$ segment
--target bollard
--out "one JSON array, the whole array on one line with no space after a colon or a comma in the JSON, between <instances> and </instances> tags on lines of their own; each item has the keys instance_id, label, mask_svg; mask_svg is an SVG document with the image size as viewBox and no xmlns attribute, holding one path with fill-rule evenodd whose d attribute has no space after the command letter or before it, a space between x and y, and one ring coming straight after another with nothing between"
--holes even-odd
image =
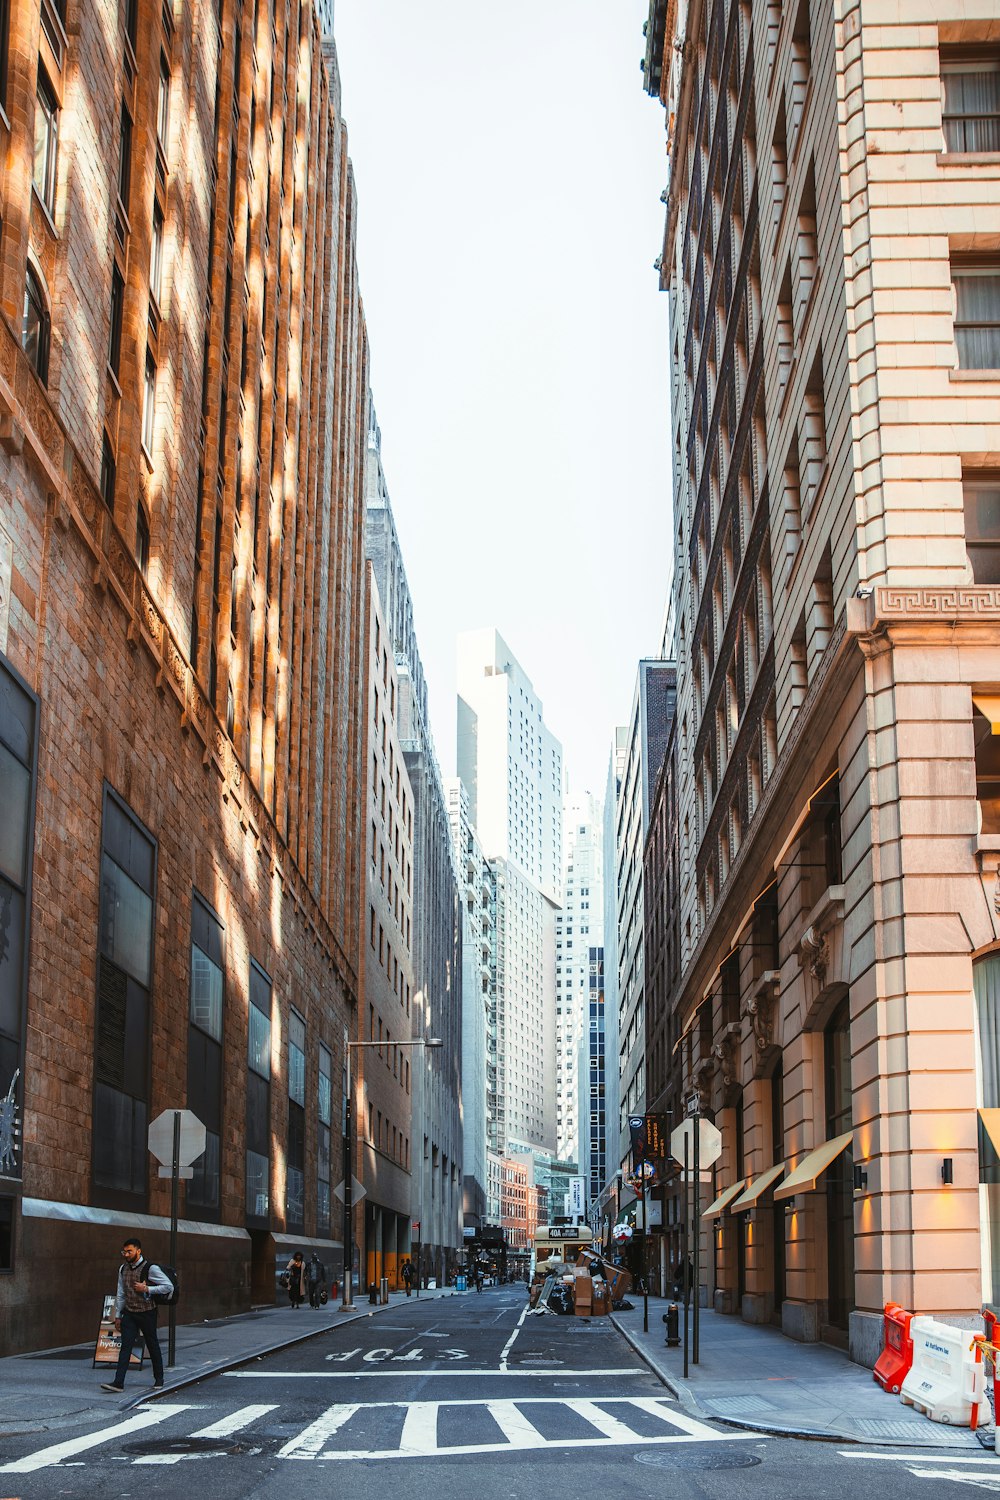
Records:
<instances>
[{"instance_id":1,"label":"bollard","mask_svg":"<svg viewBox=\"0 0 1000 1500\"><path fill-rule=\"evenodd\" d=\"M377 1305L378 1299L378 1287L376 1283L373 1282L369 1284L369 1302L373 1305Z\"/></svg>"},{"instance_id":2,"label":"bollard","mask_svg":"<svg viewBox=\"0 0 1000 1500\"><path fill-rule=\"evenodd\" d=\"M668 1307L668 1311L662 1317L662 1321L666 1325L665 1342L667 1347L678 1347L680 1343L679 1330L679 1310L676 1303L671 1302Z\"/></svg>"}]
</instances>

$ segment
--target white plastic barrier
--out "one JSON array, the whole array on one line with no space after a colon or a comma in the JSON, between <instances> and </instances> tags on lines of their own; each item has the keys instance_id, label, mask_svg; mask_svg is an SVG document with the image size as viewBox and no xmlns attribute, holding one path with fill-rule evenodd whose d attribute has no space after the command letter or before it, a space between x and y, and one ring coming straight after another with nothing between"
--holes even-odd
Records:
<instances>
[{"instance_id":1,"label":"white plastic barrier","mask_svg":"<svg viewBox=\"0 0 1000 1500\"><path fill-rule=\"evenodd\" d=\"M978 1417L989 1420L989 1406L985 1399L983 1365L975 1363L975 1353L970 1349L973 1331L940 1322L928 1316L918 1315L911 1320L910 1331L913 1343L913 1364L903 1382L900 1397L902 1402L920 1411L933 1421L956 1425L970 1426L973 1406L983 1402Z\"/></svg>"}]
</instances>

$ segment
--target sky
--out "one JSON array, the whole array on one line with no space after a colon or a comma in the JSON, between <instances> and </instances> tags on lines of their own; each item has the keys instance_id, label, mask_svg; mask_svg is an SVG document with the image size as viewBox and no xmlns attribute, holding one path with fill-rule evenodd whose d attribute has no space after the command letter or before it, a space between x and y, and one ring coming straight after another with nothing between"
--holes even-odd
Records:
<instances>
[{"instance_id":1,"label":"sky","mask_svg":"<svg viewBox=\"0 0 1000 1500\"><path fill-rule=\"evenodd\" d=\"M371 380L382 437L382 458L414 605L417 638L429 686L432 733L444 775L455 771L455 639L461 631L495 625L535 685L549 729L562 741L570 786L604 793L613 728L628 718L639 657L657 653L671 566L667 302L653 265L662 245L666 169L664 109L644 92L640 67L647 0L414 0L335 0L335 30L349 143L358 191L358 264L371 350Z\"/></svg>"}]
</instances>

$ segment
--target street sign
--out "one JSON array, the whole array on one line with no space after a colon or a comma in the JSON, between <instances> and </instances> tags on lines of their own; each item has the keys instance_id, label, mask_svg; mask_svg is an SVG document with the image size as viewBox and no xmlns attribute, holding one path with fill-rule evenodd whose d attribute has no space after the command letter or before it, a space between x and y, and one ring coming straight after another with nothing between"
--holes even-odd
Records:
<instances>
[{"instance_id":1,"label":"street sign","mask_svg":"<svg viewBox=\"0 0 1000 1500\"><path fill-rule=\"evenodd\" d=\"M355 1205L366 1196L366 1189L352 1173L351 1187L352 1197L352 1201ZM338 1185L333 1189L333 1194L339 1201L344 1202L345 1181L342 1179Z\"/></svg>"},{"instance_id":2,"label":"street sign","mask_svg":"<svg viewBox=\"0 0 1000 1500\"><path fill-rule=\"evenodd\" d=\"M709 1167L717 1161L722 1152L722 1136L716 1126L703 1118L696 1120L687 1120L673 1130L670 1139L670 1150L674 1159L683 1163L686 1155L689 1162L695 1159L694 1133L697 1126L698 1138L698 1156L699 1170ZM688 1147L685 1153L685 1141Z\"/></svg>"},{"instance_id":3,"label":"street sign","mask_svg":"<svg viewBox=\"0 0 1000 1500\"><path fill-rule=\"evenodd\" d=\"M412 1228L411 1232L414 1234L419 1234L420 1228L420 1221L412 1221Z\"/></svg>"},{"instance_id":4,"label":"street sign","mask_svg":"<svg viewBox=\"0 0 1000 1500\"><path fill-rule=\"evenodd\" d=\"M701 1100L699 1092L695 1092L687 1097L685 1104L685 1114L689 1117L696 1117L701 1115Z\"/></svg>"},{"instance_id":5,"label":"street sign","mask_svg":"<svg viewBox=\"0 0 1000 1500\"><path fill-rule=\"evenodd\" d=\"M149 1126L147 1138L148 1149L160 1164L168 1168L172 1166L175 1115L180 1114L180 1132L179 1163L180 1167L188 1167L203 1154L206 1144L206 1127L192 1111L186 1109L178 1110L168 1109L161 1112Z\"/></svg>"}]
</instances>

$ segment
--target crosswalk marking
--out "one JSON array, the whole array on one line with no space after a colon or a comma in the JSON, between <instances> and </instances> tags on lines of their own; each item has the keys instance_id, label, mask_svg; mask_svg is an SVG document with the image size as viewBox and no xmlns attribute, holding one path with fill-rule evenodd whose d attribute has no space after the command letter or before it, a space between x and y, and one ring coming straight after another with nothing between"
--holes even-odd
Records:
<instances>
[{"instance_id":1,"label":"crosswalk marking","mask_svg":"<svg viewBox=\"0 0 1000 1500\"><path fill-rule=\"evenodd\" d=\"M298 1379L307 1380L410 1379L413 1372L400 1372L390 1369L364 1369L353 1371L335 1370L283 1371L238 1370L222 1372L225 1378L243 1380L267 1380L285 1382ZM509 1378L521 1379L531 1377L554 1378L553 1369L535 1369L518 1366L508 1369L461 1369L462 1380L472 1377ZM637 1372L635 1367L615 1369L559 1369L557 1379L636 1377ZM419 1370L420 1380L440 1376L453 1379L458 1373L453 1365L448 1368Z\"/></svg>"},{"instance_id":2,"label":"crosswalk marking","mask_svg":"<svg viewBox=\"0 0 1000 1500\"><path fill-rule=\"evenodd\" d=\"M281 1458L314 1459L320 1451L328 1438L333 1435L360 1409L357 1403L341 1404L331 1406L299 1434L284 1445L277 1455Z\"/></svg>"},{"instance_id":3,"label":"crosswalk marking","mask_svg":"<svg viewBox=\"0 0 1000 1500\"><path fill-rule=\"evenodd\" d=\"M491 1401L486 1403L486 1408L508 1443L513 1447L523 1449L546 1446L546 1441L539 1431L512 1401Z\"/></svg>"},{"instance_id":4,"label":"crosswalk marking","mask_svg":"<svg viewBox=\"0 0 1000 1500\"><path fill-rule=\"evenodd\" d=\"M223 1439L247 1427L264 1415L276 1408L276 1404L263 1404L245 1407L214 1423L191 1434L191 1439ZM201 1456L199 1454L176 1454L148 1455L137 1458L135 1462L140 1465L158 1465L175 1464L184 1459Z\"/></svg>"},{"instance_id":5,"label":"crosswalk marking","mask_svg":"<svg viewBox=\"0 0 1000 1500\"><path fill-rule=\"evenodd\" d=\"M146 1408L133 1417L112 1427L49 1446L19 1460L0 1466L0 1472L19 1473L33 1472L58 1463L75 1455L159 1424L173 1416L190 1409L188 1405L159 1405L153 1409Z\"/></svg>"},{"instance_id":6,"label":"crosswalk marking","mask_svg":"<svg viewBox=\"0 0 1000 1500\"><path fill-rule=\"evenodd\" d=\"M759 1441L759 1434L715 1429L675 1409L666 1398L617 1396L592 1398L540 1396L509 1399L464 1398L438 1401L335 1402L277 1449L277 1459L335 1462L514 1452L538 1449ZM147 1452L121 1452L128 1438L190 1412L210 1414L200 1405L162 1405L140 1408L134 1416L92 1433L51 1446L0 1468L0 1472L28 1472L81 1461L78 1456L102 1445L118 1445L115 1460L146 1466L165 1465L206 1457L226 1458L225 1447L196 1449L197 1439L210 1443L243 1432L280 1407L276 1402L242 1406L191 1432L164 1431L162 1437L140 1445ZM663 1431L639 1432L632 1426L640 1412L658 1419ZM473 1435L486 1441L440 1441L441 1434ZM560 1433L559 1413L571 1419L572 1436ZM355 1446L361 1433L370 1446ZM374 1418L376 1438L368 1438ZM195 1451L184 1451L189 1442Z\"/></svg>"}]
</instances>

